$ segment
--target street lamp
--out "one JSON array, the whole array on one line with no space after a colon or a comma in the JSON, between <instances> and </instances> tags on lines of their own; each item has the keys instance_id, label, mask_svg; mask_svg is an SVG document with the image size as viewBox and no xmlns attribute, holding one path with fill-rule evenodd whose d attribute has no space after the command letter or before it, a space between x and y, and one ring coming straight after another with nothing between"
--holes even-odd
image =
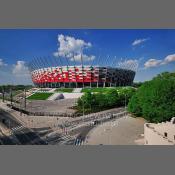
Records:
<instances>
[{"instance_id":1,"label":"street lamp","mask_svg":"<svg viewBox=\"0 0 175 175\"><path fill-rule=\"evenodd\" d=\"M2 92L3 98L3 103L5 100L5 91L3 86L2 88Z\"/></svg>"},{"instance_id":2,"label":"street lamp","mask_svg":"<svg viewBox=\"0 0 175 175\"><path fill-rule=\"evenodd\" d=\"M13 97L12 92L12 88L10 88L10 98L11 106L12 108Z\"/></svg>"},{"instance_id":3,"label":"street lamp","mask_svg":"<svg viewBox=\"0 0 175 175\"><path fill-rule=\"evenodd\" d=\"M82 97L83 105L83 118L84 116L84 99Z\"/></svg>"},{"instance_id":4,"label":"street lamp","mask_svg":"<svg viewBox=\"0 0 175 175\"><path fill-rule=\"evenodd\" d=\"M24 107L26 111L26 89L24 89Z\"/></svg>"},{"instance_id":5,"label":"street lamp","mask_svg":"<svg viewBox=\"0 0 175 175\"><path fill-rule=\"evenodd\" d=\"M125 95L125 111L126 109L126 93Z\"/></svg>"}]
</instances>

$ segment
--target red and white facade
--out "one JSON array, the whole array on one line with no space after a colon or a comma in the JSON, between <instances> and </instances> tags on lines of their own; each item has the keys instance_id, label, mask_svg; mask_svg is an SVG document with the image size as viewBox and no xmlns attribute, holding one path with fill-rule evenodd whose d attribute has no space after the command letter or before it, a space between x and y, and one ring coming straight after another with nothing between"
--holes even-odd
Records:
<instances>
[{"instance_id":1,"label":"red and white facade","mask_svg":"<svg viewBox=\"0 0 175 175\"><path fill-rule=\"evenodd\" d=\"M135 75L134 71L115 68L108 67L90 66L86 65L82 66L78 66L65 66L51 67L38 69L31 71L32 80L34 84L40 87L55 87L66 86L64 87L72 86L79 87L95 85L96 86L110 86L115 85L113 86L124 85L128 85L132 84Z\"/></svg>"}]
</instances>

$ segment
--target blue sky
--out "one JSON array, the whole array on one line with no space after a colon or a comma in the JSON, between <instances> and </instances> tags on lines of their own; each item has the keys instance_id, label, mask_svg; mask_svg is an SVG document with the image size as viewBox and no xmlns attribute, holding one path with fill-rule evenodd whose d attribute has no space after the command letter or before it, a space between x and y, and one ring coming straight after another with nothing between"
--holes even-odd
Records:
<instances>
[{"instance_id":1,"label":"blue sky","mask_svg":"<svg viewBox=\"0 0 175 175\"><path fill-rule=\"evenodd\" d=\"M31 80L26 68L26 63L33 59L35 57L43 57L52 55L56 52L58 56L65 53L66 53L71 60L71 53L74 48L78 60L79 49L81 48L85 57L88 59L92 59L96 60L99 56L104 58L108 56L111 58L117 57L116 62L121 62L121 58L126 61L131 60L138 62L138 68L135 81L143 81L152 79L153 76L164 71L175 71L175 30L168 30L164 29L160 30L121 30L83 29L24 29L17 29L12 30L0 29L0 84L8 83L19 84L31 84ZM65 48L65 43L70 41L72 42L73 46L67 50ZM77 39L82 40L79 43ZM60 35L60 40L57 39ZM62 47L59 45L62 43ZM25 72L22 75L21 72Z\"/></svg>"}]
</instances>

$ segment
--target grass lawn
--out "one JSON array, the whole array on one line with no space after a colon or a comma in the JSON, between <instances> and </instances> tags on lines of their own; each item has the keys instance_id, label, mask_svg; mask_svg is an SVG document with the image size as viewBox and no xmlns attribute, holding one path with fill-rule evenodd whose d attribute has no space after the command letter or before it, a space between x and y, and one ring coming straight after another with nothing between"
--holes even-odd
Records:
<instances>
[{"instance_id":1,"label":"grass lawn","mask_svg":"<svg viewBox=\"0 0 175 175\"><path fill-rule=\"evenodd\" d=\"M81 93L82 92L103 92L103 93L107 92L111 89L114 88L112 89L117 89L114 87L108 88L110 87L106 88L108 87L104 88L100 87L98 88L86 88L82 89Z\"/></svg>"},{"instance_id":2,"label":"grass lawn","mask_svg":"<svg viewBox=\"0 0 175 175\"><path fill-rule=\"evenodd\" d=\"M61 93L65 92L70 93L73 91L73 88L59 88L54 91L56 92L63 92Z\"/></svg>"},{"instance_id":3,"label":"grass lawn","mask_svg":"<svg viewBox=\"0 0 175 175\"><path fill-rule=\"evenodd\" d=\"M54 93L36 93L32 95L27 98L29 100L45 100L53 94Z\"/></svg>"}]
</instances>

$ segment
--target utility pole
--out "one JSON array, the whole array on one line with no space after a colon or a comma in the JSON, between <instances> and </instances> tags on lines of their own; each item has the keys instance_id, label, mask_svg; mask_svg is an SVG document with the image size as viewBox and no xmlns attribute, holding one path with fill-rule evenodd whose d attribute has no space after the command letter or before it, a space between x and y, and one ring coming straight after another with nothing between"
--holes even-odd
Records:
<instances>
[{"instance_id":1,"label":"utility pole","mask_svg":"<svg viewBox=\"0 0 175 175\"><path fill-rule=\"evenodd\" d=\"M126 93L125 95L125 111L126 109Z\"/></svg>"},{"instance_id":2,"label":"utility pole","mask_svg":"<svg viewBox=\"0 0 175 175\"><path fill-rule=\"evenodd\" d=\"M5 91L3 86L2 89L3 87L2 91L3 99L3 103L5 100Z\"/></svg>"},{"instance_id":3,"label":"utility pole","mask_svg":"<svg viewBox=\"0 0 175 175\"><path fill-rule=\"evenodd\" d=\"M83 118L84 116L84 99L82 97L83 103Z\"/></svg>"},{"instance_id":4,"label":"utility pole","mask_svg":"<svg viewBox=\"0 0 175 175\"><path fill-rule=\"evenodd\" d=\"M90 90L91 97L90 102L90 113L92 110L92 94Z\"/></svg>"},{"instance_id":5,"label":"utility pole","mask_svg":"<svg viewBox=\"0 0 175 175\"><path fill-rule=\"evenodd\" d=\"M106 66L105 71L106 69L105 74L105 81L103 82L103 86L104 88L106 86L107 74L108 71ZM104 70L103 71L104 73Z\"/></svg>"},{"instance_id":6,"label":"utility pole","mask_svg":"<svg viewBox=\"0 0 175 175\"><path fill-rule=\"evenodd\" d=\"M26 111L26 89L24 89L24 108Z\"/></svg>"},{"instance_id":7,"label":"utility pole","mask_svg":"<svg viewBox=\"0 0 175 175\"><path fill-rule=\"evenodd\" d=\"M12 108L13 99L12 90L12 86L10 89L10 98L11 106Z\"/></svg>"},{"instance_id":8,"label":"utility pole","mask_svg":"<svg viewBox=\"0 0 175 175\"><path fill-rule=\"evenodd\" d=\"M21 97L19 106L20 110L20 116L22 116L22 103L21 105L22 101L22 99Z\"/></svg>"}]
</instances>

